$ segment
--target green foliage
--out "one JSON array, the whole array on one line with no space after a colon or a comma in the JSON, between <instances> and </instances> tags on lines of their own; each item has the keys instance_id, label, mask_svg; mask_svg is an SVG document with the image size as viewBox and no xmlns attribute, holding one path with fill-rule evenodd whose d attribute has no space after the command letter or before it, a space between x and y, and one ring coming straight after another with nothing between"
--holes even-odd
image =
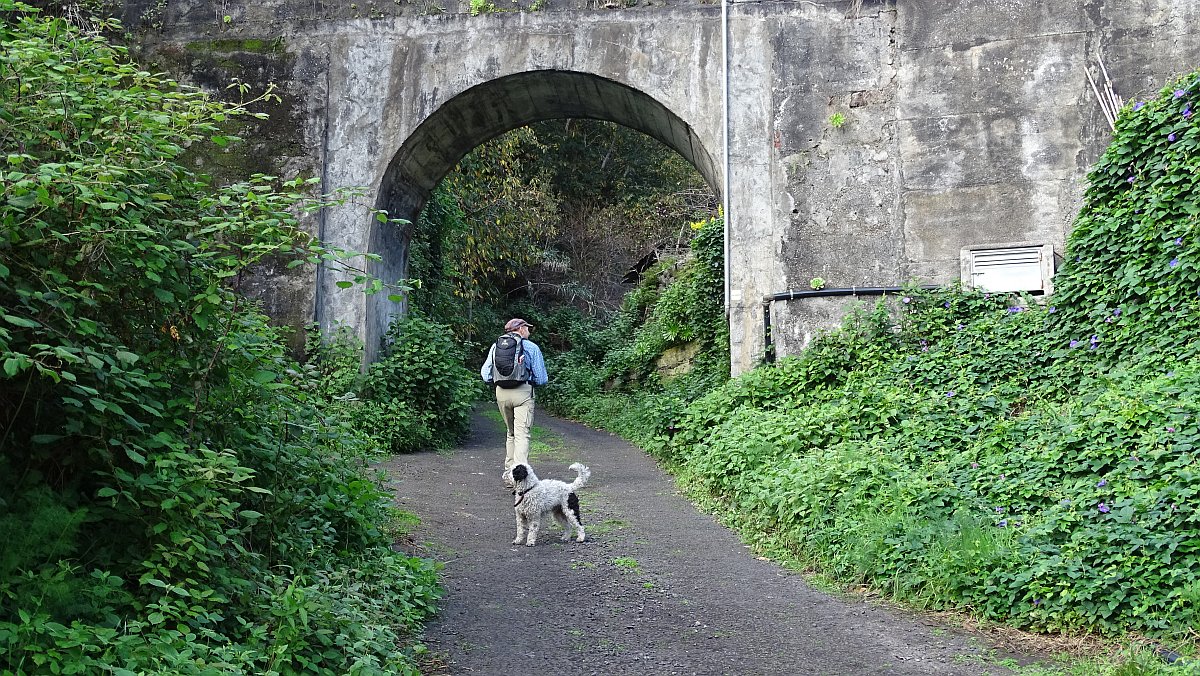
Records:
<instances>
[{"instance_id":1,"label":"green foliage","mask_svg":"<svg viewBox=\"0 0 1200 676\"><path fill-rule=\"evenodd\" d=\"M627 270L651 251L672 255L684 254L693 232L688 224L716 216L716 199L696 169L672 149L629 128L606 122L574 119L547 121L532 126L545 149L542 161L547 167L549 182L559 202L559 222L553 244L569 264L567 271L545 270L541 278L534 278L535 289L552 288L561 300L589 309L616 310L627 289L622 282Z\"/></svg>"},{"instance_id":2,"label":"green foliage","mask_svg":"<svg viewBox=\"0 0 1200 676\"><path fill-rule=\"evenodd\" d=\"M553 304L569 304L595 314L617 308L623 291L622 280L629 268L649 251L685 249L693 234L688 222L710 215L713 201L700 175L675 152L641 134L615 124L589 120L560 120L539 123L501 135L475 149L441 182L419 218L409 248L410 275L422 280L422 288L411 295L411 302L425 314L450 325L472 354L482 353L506 318L544 312Z\"/></svg>"},{"instance_id":3,"label":"green foliage","mask_svg":"<svg viewBox=\"0 0 1200 676\"><path fill-rule=\"evenodd\" d=\"M0 147L7 149L0 178L0 486L0 539L9 544L0 558L0 671L84 673L395 673L412 667L401 647L438 596L432 563L393 555L376 525L388 519L387 497L361 467L366 442L332 423L316 393L347 376L301 370L286 357L280 334L237 290L248 267L266 258L336 265L351 255L312 242L296 216L330 202L308 196L306 183L261 176L223 187L187 170L182 153L236 140L221 130L246 112L245 105L225 105L137 68L121 50L60 20L40 18L18 2L0 0L0 74Z\"/></svg>"},{"instance_id":4,"label":"green foliage","mask_svg":"<svg viewBox=\"0 0 1200 676\"><path fill-rule=\"evenodd\" d=\"M510 289L527 285L527 275L546 258L550 239L554 233L554 210L556 205L536 160L543 151L532 131L525 127L503 135L469 153L439 185L418 221L409 254L411 275L422 280L422 287L409 295L413 304L421 311L451 324L457 338L468 343L490 342L496 326L504 324L491 307Z\"/></svg>"},{"instance_id":5,"label":"green foliage","mask_svg":"<svg viewBox=\"0 0 1200 676\"><path fill-rule=\"evenodd\" d=\"M1194 73L1165 88L1157 98L1128 106L1120 116L1112 144L1090 173L1086 199L1066 251L1061 282L1056 282L1056 297L1063 313L1058 328L1063 347L1073 339L1090 347L1094 336L1099 358L1110 363L1123 358L1165 354L1181 360L1197 354L1197 342L1179 339L1181 335L1194 335L1200 328L1200 240L1196 225L1200 215L1200 127L1193 112L1200 104L1200 76Z\"/></svg>"},{"instance_id":6,"label":"green foliage","mask_svg":"<svg viewBox=\"0 0 1200 676\"><path fill-rule=\"evenodd\" d=\"M499 11L497 6L489 0L470 0L469 9L470 16L477 16L480 14L487 14Z\"/></svg>"},{"instance_id":7,"label":"green foliage","mask_svg":"<svg viewBox=\"0 0 1200 676\"><path fill-rule=\"evenodd\" d=\"M648 216L671 214L673 222L664 234L674 235L681 224L677 220L681 214L697 218L687 210L681 190L704 189L703 179L678 153L634 130L616 124L594 120L572 119L545 121L530 127L545 148L545 160L551 175L549 179L560 199L571 206L571 210L600 208L606 205L622 205L631 218L627 227L632 230L653 228Z\"/></svg>"},{"instance_id":8,"label":"green foliage","mask_svg":"<svg viewBox=\"0 0 1200 676\"><path fill-rule=\"evenodd\" d=\"M727 335L723 303L723 222L717 218L691 224L696 233L692 243L692 256L685 262L663 261L644 275L642 285L627 297L617 319L605 333L612 349L605 356L602 371L604 378L637 382L649 376L654 369L658 358L669 348L696 341L704 352L720 352L726 349Z\"/></svg>"},{"instance_id":9,"label":"green foliage","mask_svg":"<svg viewBox=\"0 0 1200 676\"><path fill-rule=\"evenodd\" d=\"M617 315L603 324L580 314L560 313L551 321L570 348L551 357L549 368L554 375L545 390L546 405L552 410L590 422L604 421L611 428L644 441L679 415L686 404L729 378L728 337L723 311L723 224L719 219L694 223L697 233L692 242L692 255L684 262L665 261L645 276L638 289L629 294ZM664 380L657 372L657 360L667 349L690 345L696 348L690 372Z\"/></svg>"},{"instance_id":10,"label":"green foliage","mask_svg":"<svg viewBox=\"0 0 1200 676\"><path fill-rule=\"evenodd\" d=\"M404 426L404 433L393 438L390 445L393 452L402 452L431 447L445 447L461 439L468 428L471 403L478 397L480 377L463 366L465 358L449 327L431 321L413 313L392 323L386 336L383 356L369 367L365 394L369 399L408 409L407 414L399 420ZM396 410L394 414L403 414L404 410Z\"/></svg>"},{"instance_id":11,"label":"green foliage","mask_svg":"<svg viewBox=\"0 0 1200 676\"><path fill-rule=\"evenodd\" d=\"M1036 630L1147 634L1189 643L1200 625L1200 521L1193 506L1200 488L1195 456L1200 443L1200 311L1196 237L1200 128L1193 113L1200 74L1192 74L1163 90L1155 100L1126 108L1109 151L1091 172L1086 203L1068 243L1067 264L1056 278L1057 294L1043 304L1005 295L917 290L850 314L841 329L820 338L802 354L750 372L698 397L663 407L663 400L637 391L591 399L591 420L635 439L675 469L689 492L773 555L794 560L844 583L865 584L922 607L963 609L978 616ZM572 365L574 398L609 381L583 357ZM643 287L628 300L628 310L649 317L665 292ZM626 316L616 321L628 331L639 324Z\"/></svg>"}]
</instances>

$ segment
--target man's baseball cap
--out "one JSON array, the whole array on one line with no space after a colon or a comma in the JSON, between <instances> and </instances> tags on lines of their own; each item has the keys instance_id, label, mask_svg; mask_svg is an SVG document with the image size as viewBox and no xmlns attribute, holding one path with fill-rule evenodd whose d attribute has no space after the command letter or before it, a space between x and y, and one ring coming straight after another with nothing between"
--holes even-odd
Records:
<instances>
[{"instance_id":1,"label":"man's baseball cap","mask_svg":"<svg viewBox=\"0 0 1200 676\"><path fill-rule=\"evenodd\" d=\"M505 331L513 331L525 326L532 328L534 328L534 325L520 318L513 318L508 321L505 326Z\"/></svg>"}]
</instances>

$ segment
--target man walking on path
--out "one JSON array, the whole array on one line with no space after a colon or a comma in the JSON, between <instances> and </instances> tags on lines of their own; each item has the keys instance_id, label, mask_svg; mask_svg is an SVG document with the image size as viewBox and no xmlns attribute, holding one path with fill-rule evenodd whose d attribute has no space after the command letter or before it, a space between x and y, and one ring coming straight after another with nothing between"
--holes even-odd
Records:
<instances>
[{"instance_id":1,"label":"man walking on path","mask_svg":"<svg viewBox=\"0 0 1200 676\"><path fill-rule=\"evenodd\" d=\"M515 334L521 338L518 359L523 363L528 377L526 381L507 387L497 383L495 368L496 345L493 345L481 369L481 376L486 383L496 385L495 394L498 407L504 419L507 430L504 470L506 484L510 481L507 473L515 464L527 464L534 409L534 387L546 384L548 377L542 352L537 344L530 340L530 333L534 326L521 318L512 318L505 326L505 334Z\"/></svg>"}]
</instances>

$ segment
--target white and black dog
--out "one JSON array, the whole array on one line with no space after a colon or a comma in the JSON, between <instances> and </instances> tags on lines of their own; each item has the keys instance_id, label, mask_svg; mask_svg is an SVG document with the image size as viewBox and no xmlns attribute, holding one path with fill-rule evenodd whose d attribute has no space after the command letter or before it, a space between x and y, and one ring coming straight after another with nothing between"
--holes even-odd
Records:
<instances>
[{"instance_id":1,"label":"white and black dog","mask_svg":"<svg viewBox=\"0 0 1200 676\"><path fill-rule=\"evenodd\" d=\"M569 540L573 529L577 530L577 542L583 542L585 538L584 528L581 523L579 501L575 491L585 486L590 476L590 469L579 462L569 466L577 473L577 478L570 484L557 480L539 480L529 465L517 464L510 471L514 484L513 496L516 521L516 537L513 542L514 546L523 543L529 547L535 544L542 519L549 512L564 529L562 541Z\"/></svg>"}]
</instances>

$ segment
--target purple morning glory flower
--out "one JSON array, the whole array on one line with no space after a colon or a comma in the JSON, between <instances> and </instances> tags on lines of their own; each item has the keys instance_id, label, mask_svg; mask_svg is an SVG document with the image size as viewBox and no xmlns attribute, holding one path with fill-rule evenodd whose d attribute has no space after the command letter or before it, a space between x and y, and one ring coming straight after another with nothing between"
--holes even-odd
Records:
<instances>
[{"instance_id":1,"label":"purple morning glory flower","mask_svg":"<svg viewBox=\"0 0 1200 676\"><path fill-rule=\"evenodd\" d=\"M1140 110L1143 106L1144 108L1145 102L1143 101L1139 101L1134 104L1134 107L1133 107L1135 111Z\"/></svg>"},{"instance_id":2,"label":"purple morning glory flower","mask_svg":"<svg viewBox=\"0 0 1200 676\"><path fill-rule=\"evenodd\" d=\"M1166 431L1170 433L1174 433L1175 432L1175 428L1173 427L1168 427L1167 426Z\"/></svg>"},{"instance_id":3,"label":"purple morning glory flower","mask_svg":"<svg viewBox=\"0 0 1200 676\"><path fill-rule=\"evenodd\" d=\"M1182 237L1178 237L1180 238L1176 238L1175 243L1177 245L1182 245Z\"/></svg>"},{"instance_id":4,"label":"purple morning glory flower","mask_svg":"<svg viewBox=\"0 0 1200 676\"><path fill-rule=\"evenodd\" d=\"M1103 479L1102 479L1095 485L1098 487L1102 487L1106 485L1107 481Z\"/></svg>"},{"instance_id":5,"label":"purple morning glory flower","mask_svg":"<svg viewBox=\"0 0 1200 676\"><path fill-rule=\"evenodd\" d=\"M949 391L944 395L948 398L953 397L955 394L955 392L953 391Z\"/></svg>"},{"instance_id":6,"label":"purple morning glory flower","mask_svg":"<svg viewBox=\"0 0 1200 676\"><path fill-rule=\"evenodd\" d=\"M1172 133L1168 134L1167 138L1169 142L1173 142L1176 141L1176 134L1172 132Z\"/></svg>"},{"instance_id":7,"label":"purple morning glory flower","mask_svg":"<svg viewBox=\"0 0 1200 676\"><path fill-rule=\"evenodd\" d=\"M1098 506L1098 510L1102 513L1110 513L1110 508L1104 502L1100 502Z\"/></svg>"},{"instance_id":8,"label":"purple morning glory flower","mask_svg":"<svg viewBox=\"0 0 1200 676\"><path fill-rule=\"evenodd\" d=\"M943 303L945 308L950 308L950 304L951 305L949 301L947 301Z\"/></svg>"},{"instance_id":9,"label":"purple morning glory flower","mask_svg":"<svg viewBox=\"0 0 1200 676\"><path fill-rule=\"evenodd\" d=\"M1177 256L1176 258L1173 258L1169 263L1169 267L1173 268L1179 265L1179 260Z\"/></svg>"},{"instance_id":10,"label":"purple morning glory flower","mask_svg":"<svg viewBox=\"0 0 1200 676\"><path fill-rule=\"evenodd\" d=\"M1186 95L1187 91L1182 89L1178 89L1174 91L1174 98L1181 98Z\"/></svg>"},{"instance_id":11,"label":"purple morning glory flower","mask_svg":"<svg viewBox=\"0 0 1200 676\"><path fill-rule=\"evenodd\" d=\"M971 468L977 468L979 467L979 463L975 462L971 462L973 463L970 463Z\"/></svg>"},{"instance_id":12,"label":"purple morning glory flower","mask_svg":"<svg viewBox=\"0 0 1200 676\"><path fill-rule=\"evenodd\" d=\"M1041 604L1041 599L1034 599L1033 601L1033 605L1036 606Z\"/></svg>"},{"instance_id":13,"label":"purple morning glory flower","mask_svg":"<svg viewBox=\"0 0 1200 676\"><path fill-rule=\"evenodd\" d=\"M911 297L907 297L907 296L902 299L903 304L907 304L911 303Z\"/></svg>"},{"instance_id":14,"label":"purple morning glory flower","mask_svg":"<svg viewBox=\"0 0 1200 676\"><path fill-rule=\"evenodd\" d=\"M1047 314L1052 314L1056 312L1056 307L1054 306L1050 306L1047 311Z\"/></svg>"},{"instance_id":15,"label":"purple morning glory flower","mask_svg":"<svg viewBox=\"0 0 1200 676\"><path fill-rule=\"evenodd\" d=\"M1007 525L1007 520L1001 520L997 525L1002 528L1006 527Z\"/></svg>"},{"instance_id":16,"label":"purple morning glory flower","mask_svg":"<svg viewBox=\"0 0 1200 676\"><path fill-rule=\"evenodd\" d=\"M1071 348L1075 348L1079 345L1079 341L1077 340L1071 340L1069 344L1070 349Z\"/></svg>"},{"instance_id":17,"label":"purple morning glory flower","mask_svg":"<svg viewBox=\"0 0 1200 676\"><path fill-rule=\"evenodd\" d=\"M1099 340L1098 336L1096 335L1092 335L1089 340L1089 342L1093 345L1094 345L1098 344Z\"/></svg>"},{"instance_id":18,"label":"purple morning glory flower","mask_svg":"<svg viewBox=\"0 0 1200 676\"><path fill-rule=\"evenodd\" d=\"M1002 513L1004 512L1004 508L999 506L998 506L993 509L998 513Z\"/></svg>"},{"instance_id":19,"label":"purple morning glory flower","mask_svg":"<svg viewBox=\"0 0 1200 676\"><path fill-rule=\"evenodd\" d=\"M1117 308L1113 310L1113 314L1114 316L1118 316L1122 313L1120 308Z\"/></svg>"},{"instance_id":20,"label":"purple morning glory flower","mask_svg":"<svg viewBox=\"0 0 1200 676\"><path fill-rule=\"evenodd\" d=\"M999 475L999 477L1000 480L1004 480L1006 479L1006 475L1004 474Z\"/></svg>"},{"instance_id":21,"label":"purple morning glory flower","mask_svg":"<svg viewBox=\"0 0 1200 676\"><path fill-rule=\"evenodd\" d=\"M1130 176L1126 179L1128 183L1132 184L1135 182L1135 178L1134 176Z\"/></svg>"},{"instance_id":22,"label":"purple morning glory flower","mask_svg":"<svg viewBox=\"0 0 1200 676\"><path fill-rule=\"evenodd\" d=\"M1192 108L1191 110L1190 105L1184 109L1182 116L1186 119L1190 119L1193 114Z\"/></svg>"}]
</instances>

